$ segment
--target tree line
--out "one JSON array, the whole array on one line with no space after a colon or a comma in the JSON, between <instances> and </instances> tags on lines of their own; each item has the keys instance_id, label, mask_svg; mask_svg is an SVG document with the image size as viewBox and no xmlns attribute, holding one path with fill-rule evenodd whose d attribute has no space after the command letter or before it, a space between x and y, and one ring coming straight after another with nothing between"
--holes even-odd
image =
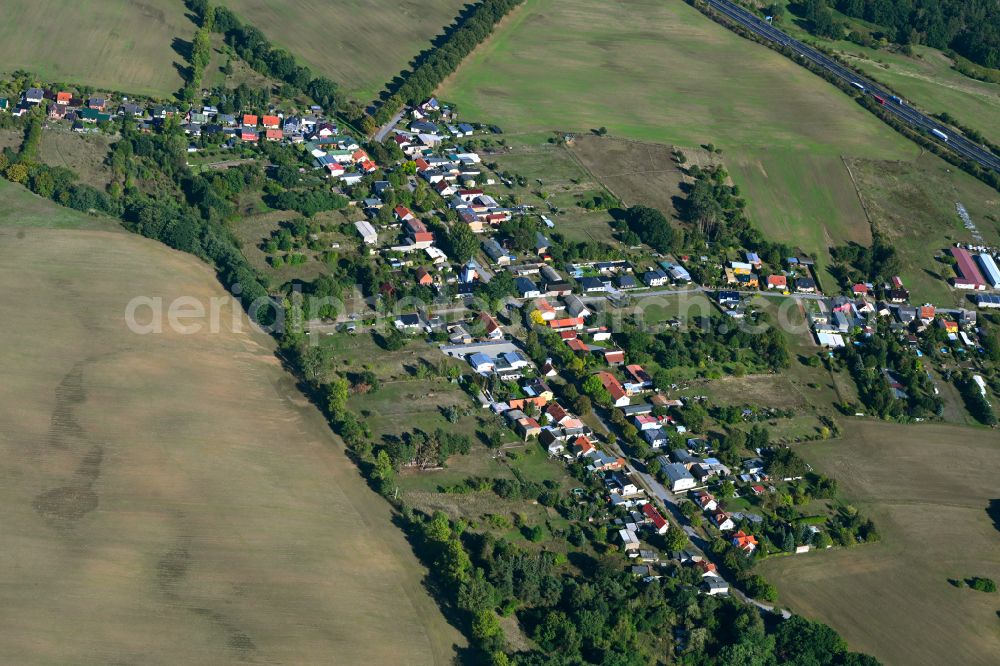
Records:
<instances>
[{"instance_id":1,"label":"tree line","mask_svg":"<svg viewBox=\"0 0 1000 666\"><path fill-rule=\"evenodd\" d=\"M924 44L941 49L951 49L979 65L992 68L1000 68L1000 5L994 0L834 0L834 7L845 15L862 19L886 28L892 41L902 44Z\"/></svg>"},{"instance_id":2,"label":"tree line","mask_svg":"<svg viewBox=\"0 0 1000 666\"><path fill-rule=\"evenodd\" d=\"M206 0L186 0L186 5L198 18L202 28L224 35L226 43L253 69L259 73L276 78L289 88L290 93L306 93L329 113L335 112L341 100L337 85L326 77L314 75L309 68L298 64L294 56L285 49L274 47L264 34L254 26L242 23L235 13L225 7L212 5Z\"/></svg>"},{"instance_id":3,"label":"tree line","mask_svg":"<svg viewBox=\"0 0 1000 666\"><path fill-rule=\"evenodd\" d=\"M443 80L457 69L466 56L492 33L495 26L503 17L524 0L481 0L465 18L460 18L453 28L427 53L417 58L413 71L402 73L397 83L390 84L390 92L376 114L375 119L381 123L387 122L404 104L417 104L429 97Z\"/></svg>"}]
</instances>

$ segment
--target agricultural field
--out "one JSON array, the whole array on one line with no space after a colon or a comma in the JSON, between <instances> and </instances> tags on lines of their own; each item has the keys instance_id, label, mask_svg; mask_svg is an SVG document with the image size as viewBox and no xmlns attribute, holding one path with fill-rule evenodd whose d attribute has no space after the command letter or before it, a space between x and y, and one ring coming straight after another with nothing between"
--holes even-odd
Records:
<instances>
[{"instance_id":1,"label":"agricultural field","mask_svg":"<svg viewBox=\"0 0 1000 666\"><path fill-rule=\"evenodd\" d=\"M722 149L721 158L748 201L752 220L769 236L785 240L818 257L821 269L828 263L827 246L851 241L870 242L870 228L843 158L908 162L934 182L934 174L948 167L943 161L929 157L918 159L919 149L859 107L851 98L784 57L741 38L708 20L686 4L637 0L611 5L590 0L568 4L545 0L530 0L441 87L440 96L456 104L464 118L495 122L507 132L540 143L552 131L586 133L603 125L611 136L678 146L687 151L709 142ZM963 176L949 177L926 185L927 196L941 198L939 188L962 187ZM582 95L585 90L601 90L600 95ZM641 28L630 19L643 15Z\"/></svg>"},{"instance_id":2,"label":"agricultural field","mask_svg":"<svg viewBox=\"0 0 1000 666\"><path fill-rule=\"evenodd\" d=\"M0 334L0 363L6 372L0 392L0 448L7 536L0 574L5 599L0 616L10 635L0 646L2 663L322 663L333 654L348 662L447 664L463 641L422 586L423 571L402 533L392 526L389 506L366 485L319 413L301 394L276 357L272 339L252 329L203 263L149 240L114 230L112 223L62 209L4 182L0 184L0 245L5 257L0 273L7 290L4 325ZM181 295L201 304L220 303L217 329L182 333L165 324L163 333L135 334L125 325L126 304L136 295L163 299L164 309ZM147 323L150 310L145 308L136 319Z\"/></svg>"},{"instance_id":3,"label":"agricultural field","mask_svg":"<svg viewBox=\"0 0 1000 666\"><path fill-rule=\"evenodd\" d=\"M0 23L0 61L3 71L23 70L32 72L43 79L92 86L99 89L162 97L168 97L182 86L182 79L178 68L184 60L177 50L178 40L190 41L196 27L187 17L183 2L172 0L104 0L100 2L75 2L71 0L8 0L4 3L3 19Z\"/></svg>"},{"instance_id":4,"label":"agricultural field","mask_svg":"<svg viewBox=\"0 0 1000 666\"><path fill-rule=\"evenodd\" d=\"M852 649L871 653L888 666L960 663L973 666L993 664L1000 649L1000 635L997 631L998 595L979 592L949 583L977 575L1000 579L1000 540L995 473L1000 461L1000 442L991 430L945 425L904 425L859 421L846 425L843 439L805 445L798 450L812 465L839 480L842 495L875 521L882 536L881 542L852 548L767 559L759 568L778 588L780 605L830 624L846 638Z\"/></svg>"},{"instance_id":5,"label":"agricultural field","mask_svg":"<svg viewBox=\"0 0 1000 666\"><path fill-rule=\"evenodd\" d=\"M957 171L934 156L926 155L911 163L859 160L849 162L859 190L874 224L896 249L901 259L902 277L915 303L930 302L943 306L957 304L970 305L963 292L952 290L946 279L954 275L949 266L933 258L955 242L976 242L971 232L965 228L955 208L956 202L962 202L987 245L1000 245L1000 196L996 191L965 173Z\"/></svg>"},{"instance_id":6,"label":"agricultural field","mask_svg":"<svg viewBox=\"0 0 1000 666\"><path fill-rule=\"evenodd\" d=\"M680 186L684 179L684 175L673 160L669 146L584 135L573 140L570 149L573 155L611 192L626 206L640 204L657 208L668 216L677 217L676 201L683 196Z\"/></svg>"},{"instance_id":7,"label":"agricultural field","mask_svg":"<svg viewBox=\"0 0 1000 666\"><path fill-rule=\"evenodd\" d=\"M430 2L379 0L350 0L335 2L320 0L289 0L279 3L256 0L222 0L223 4L260 29L274 44L286 48L316 71L324 74L363 101L374 99L387 82L409 66L411 60L430 45L432 40L443 32L466 4L458 0L434 0Z\"/></svg>"}]
</instances>

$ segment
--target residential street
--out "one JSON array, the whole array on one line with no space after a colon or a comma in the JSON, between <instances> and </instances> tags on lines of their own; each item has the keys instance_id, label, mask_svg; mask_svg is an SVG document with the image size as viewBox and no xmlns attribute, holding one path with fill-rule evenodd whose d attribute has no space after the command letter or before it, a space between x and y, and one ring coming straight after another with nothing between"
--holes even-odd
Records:
<instances>
[{"instance_id":1,"label":"residential street","mask_svg":"<svg viewBox=\"0 0 1000 666\"><path fill-rule=\"evenodd\" d=\"M679 509L678 503L683 497L677 497L652 475L637 468L632 461L617 444L610 446L613 452L625 459L627 470L633 480L638 480L649 496L659 500L659 504L669 512L676 523L683 528L691 541L687 549L707 560L713 561L708 551L708 542L699 535ZM751 598L735 587L731 581L727 581L731 594L742 601L753 605L763 612L771 613L775 612L775 607ZM601 413L595 409L594 414L609 433L615 431ZM788 610L781 609L782 618L787 619L792 616ZM720 563L714 562L718 568Z\"/></svg>"},{"instance_id":2,"label":"residential street","mask_svg":"<svg viewBox=\"0 0 1000 666\"><path fill-rule=\"evenodd\" d=\"M401 119L405 113L405 106L395 114L392 119L382 126L379 129L374 136L374 141L377 143L381 143Z\"/></svg>"}]
</instances>

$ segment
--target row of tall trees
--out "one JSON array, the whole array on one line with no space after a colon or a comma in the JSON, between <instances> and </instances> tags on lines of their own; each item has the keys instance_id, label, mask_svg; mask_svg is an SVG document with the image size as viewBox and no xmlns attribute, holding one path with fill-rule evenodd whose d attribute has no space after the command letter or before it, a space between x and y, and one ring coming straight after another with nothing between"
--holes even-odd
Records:
<instances>
[{"instance_id":1,"label":"row of tall trees","mask_svg":"<svg viewBox=\"0 0 1000 666\"><path fill-rule=\"evenodd\" d=\"M294 56L285 49L274 47L264 34L254 26L242 23L235 13L225 7L219 6L214 7L206 0L187 0L187 6L199 19L202 27L225 36L225 40L248 65L259 73L278 79L293 91L307 94L330 114L336 111L340 98L337 85L326 77L314 75L309 68L298 64Z\"/></svg>"},{"instance_id":2,"label":"row of tall trees","mask_svg":"<svg viewBox=\"0 0 1000 666\"><path fill-rule=\"evenodd\" d=\"M437 45L417 58L412 71L403 73L394 89L390 86L392 93L384 102L376 115L377 122L386 122L405 104L416 104L429 97L441 82L452 73L472 50L489 36L497 23L524 0L482 0L468 14L449 29Z\"/></svg>"}]
</instances>

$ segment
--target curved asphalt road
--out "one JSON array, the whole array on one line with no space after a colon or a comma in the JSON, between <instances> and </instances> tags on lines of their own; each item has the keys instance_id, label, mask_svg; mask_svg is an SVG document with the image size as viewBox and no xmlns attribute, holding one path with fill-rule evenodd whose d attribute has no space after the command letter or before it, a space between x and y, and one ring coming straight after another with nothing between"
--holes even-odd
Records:
<instances>
[{"instance_id":1,"label":"curved asphalt road","mask_svg":"<svg viewBox=\"0 0 1000 666\"><path fill-rule=\"evenodd\" d=\"M965 158L975 162L985 168L1000 172L1000 159L989 150L967 138L955 130L914 109L904 103L892 101L894 93L885 90L877 84L851 70L823 53L796 40L745 9L727 0L704 0L708 5L732 21L771 41L791 49L798 57L808 60L850 84L862 86L866 94L877 95L885 99L884 108L904 122L927 133L930 137ZM944 141L930 133L935 128L948 136L948 140Z\"/></svg>"}]
</instances>

